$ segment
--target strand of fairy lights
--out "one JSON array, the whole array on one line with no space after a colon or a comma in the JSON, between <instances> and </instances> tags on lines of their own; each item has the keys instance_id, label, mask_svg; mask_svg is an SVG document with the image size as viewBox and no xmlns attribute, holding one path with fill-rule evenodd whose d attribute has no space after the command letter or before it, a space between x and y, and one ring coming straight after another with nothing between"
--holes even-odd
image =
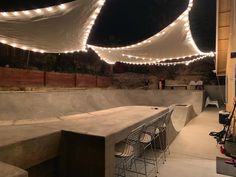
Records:
<instances>
[{"instance_id":1,"label":"strand of fairy lights","mask_svg":"<svg viewBox=\"0 0 236 177\"><path fill-rule=\"evenodd\" d=\"M58 11L58 10L63 11L67 10L67 8L68 8L66 4L59 4L61 5L53 6L45 8L30 10L21 11L9 12L0 12L0 18L8 19L11 18L25 16L23 17L27 16L31 17L34 15L41 15ZM87 52L87 43L89 36L90 33L100 12L102 8L105 3L105 0L99 0L97 3L98 6L90 17L89 20L89 24L86 28L86 30L84 36L82 40L83 48L81 51ZM10 42L4 39L0 39L0 43L5 44L11 46L15 48L20 48L18 49L33 51L33 52L46 53L47 51L40 49L35 48L28 46L22 46L22 45ZM64 53L71 53L78 52L81 50L75 50L71 51L64 51Z\"/></svg>"},{"instance_id":2,"label":"strand of fairy lights","mask_svg":"<svg viewBox=\"0 0 236 177\"><path fill-rule=\"evenodd\" d=\"M180 64L184 65L188 66L188 65L197 61L199 61L204 59L209 56L202 56L197 58L196 58L189 61L185 61L173 62L167 62L163 63L159 62L138 62L136 63L124 61L118 61L121 63L135 65L150 65L165 66L169 66L182 65Z\"/></svg>"},{"instance_id":3,"label":"strand of fairy lights","mask_svg":"<svg viewBox=\"0 0 236 177\"><path fill-rule=\"evenodd\" d=\"M149 60L164 61L170 60L183 59L194 57L200 56L202 55L206 56L204 55L209 56L214 56L212 52L208 52L210 53L199 54L189 55L181 57L178 57L174 58L176 57L168 58L153 58L141 57L132 55L122 54L122 56L127 57L130 59L130 58L134 59Z\"/></svg>"},{"instance_id":4,"label":"strand of fairy lights","mask_svg":"<svg viewBox=\"0 0 236 177\"><path fill-rule=\"evenodd\" d=\"M63 11L67 9L67 8L66 4L59 4L61 5L53 6L45 8L30 10L19 11L9 12L0 12L0 17L5 18L3 19L8 19L18 17L25 16L23 17L27 16L31 17L35 15L42 14L47 14L49 12L55 12L59 10Z\"/></svg>"}]
</instances>

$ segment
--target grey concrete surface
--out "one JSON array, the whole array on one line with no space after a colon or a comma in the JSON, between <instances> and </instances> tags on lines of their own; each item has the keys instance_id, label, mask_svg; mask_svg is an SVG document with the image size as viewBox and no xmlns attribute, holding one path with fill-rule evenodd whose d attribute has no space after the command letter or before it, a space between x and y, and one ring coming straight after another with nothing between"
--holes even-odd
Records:
<instances>
[{"instance_id":1,"label":"grey concrete surface","mask_svg":"<svg viewBox=\"0 0 236 177\"><path fill-rule=\"evenodd\" d=\"M0 162L0 177L28 177L28 173L26 171L16 167Z\"/></svg>"},{"instance_id":2,"label":"grey concrete surface","mask_svg":"<svg viewBox=\"0 0 236 177\"><path fill-rule=\"evenodd\" d=\"M219 131L223 128L218 122L218 109L214 108L207 108L205 111L189 122L189 124L185 126L170 146L170 150L171 154L168 158L166 163L160 167L160 172L159 177L213 177L223 177L223 175L216 174L216 156L222 157L223 156L220 152L220 146L217 146L215 139L209 136L209 132L214 131Z\"/></svg>"},{"instance_id":3,"label":"grey concrete surface","mask_svg":"<svg viewBox=\"0 0 236 177\"><path fill-rule=\"evenodd\" d=\"M202 110L204 94L203 91L177 90L138 90L96 89L89 89L87 90L59 91L41 92L0 92L0 125L14 125L25 124L25 119L32 119L27 123L34 122L46 121L50 122L59 121L57 120L66 115L70 115L95 111L117 107L122 106L136 105L155 106L168 106L172 104L184 104L193 105L194 110L198 115Z\"/></svg>"}]
</instances>

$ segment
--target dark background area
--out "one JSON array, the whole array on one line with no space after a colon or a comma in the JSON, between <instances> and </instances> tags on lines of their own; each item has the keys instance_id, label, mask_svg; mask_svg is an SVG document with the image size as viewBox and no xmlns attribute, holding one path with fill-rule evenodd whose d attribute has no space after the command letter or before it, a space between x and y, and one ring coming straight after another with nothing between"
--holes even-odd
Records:
<instances>
[{"instance_id":1,"label":"dark background area","mask_svg":"<svg viewBox=\"0 0 236 177\"><path fill-rule=\"evenodd\" d=\"M187 8L188 0L107 0L93 28L89 38L89 44L101 46L121 46L136 43L149 37L160 31L172 22ZM69 72L78 72L104 75L109 74L109 65L99 60L99 58L93 51L89 51L88 54L79 53L58 55L56 54L36 54L23 51L8 46L2 45L0 49L0 66L10 65L12 67L30 68L50 71ZM216 0L195 0L193 8L190 14L190 20L192 35L198 47L203 51L215 51L216 4ZM214 62L211 58L206 60L192 64L189 67L183 66L168 67L150 66L134 66L117 63L114 67L114 72L120 73L125 72L133 72L149 74L159 74L163 69L169 71L169 73L181 72L181 69L184 73L190 67L192 72L211 72L214 68ZM30 1L9 0L0 2L0 11L12 11L41 8L64 3L70 0L38 0Z\"/></svg>"}]
</instances>

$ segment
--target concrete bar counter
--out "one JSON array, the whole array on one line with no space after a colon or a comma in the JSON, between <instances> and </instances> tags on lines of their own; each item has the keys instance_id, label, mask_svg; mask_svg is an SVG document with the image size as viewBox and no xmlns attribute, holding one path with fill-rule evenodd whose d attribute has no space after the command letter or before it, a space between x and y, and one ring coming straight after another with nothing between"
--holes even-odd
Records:
<instances>
[{"instance_id":1,"label":"concrete bar counter","mask_svg":"<svg viewBox=\"0 0 236 177\"><path fill-rule=\"evenodd\" d=\"M110 177L114 176L114 167L115 163L114 152L114 147L116 143L126 138L129 133L138 126L155 118L167 112L169 108L161 107L156 108L148 106L127 106L125 107L120 107L94 112L61 117L56 121L44 123L35 123L31 120L31 125L26 125L4 126L0 127L0 161L25 169L31 168L33 166L56 157L58 158L57 174L61 177L72 177L76 176L87 177ZM9 133L3 133L7 131Z\"/></svg>"}]
</instances>

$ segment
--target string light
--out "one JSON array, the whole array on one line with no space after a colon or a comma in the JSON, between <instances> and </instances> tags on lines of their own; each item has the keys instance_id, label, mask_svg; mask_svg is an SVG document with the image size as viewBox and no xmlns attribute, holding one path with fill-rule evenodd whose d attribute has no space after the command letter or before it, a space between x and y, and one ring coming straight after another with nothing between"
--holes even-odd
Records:
<instances>
[{"instance_id":1,"label":"string light","mask_svg":"<svg viewBox=\"0 0 236 177\"><path fill-rule=\"evenodd\" d=\"M66 9L66 5L64 4L60 4L62 5L57 6L62 10Z\"/></svg>"},{"instance_id":2,"label":"string light","mask_svg":"<svg viewBox=\"0 0 236 177\"><path fill-rule=\"evenodd\" d=\"M123 57L126 57L136 59L149 60L164 61L168 60L183 59L190 58L203 55L210 56L212 56L212 52L208 52L210 53L205 53L190 55L178 57L166 58L152 58L142 57L130 55L122 54Z\"/></svg>"},{"instance_id":3,"label":"string light","mask_svg":"<svg viewBox=\"0 0 236 177\"><path fill-rule=\"evenodd\" d=\"M17 48L17 44L13 43L10 45L15 48L16 46Z\"/></svg>"},{"instance_id":4,"label":"string light","mask_svg":"<svg viewBox=\"0 0 236 177\"><path fill-rule=\"evenodd\" d=\"M19 16L20 15L19 12L16 11L16 12L11 13L15 16Z\"/></svg>"},{"instance_id":5,"label":"string light","mask_svg":"<svg viewBox=\"0 0 236 177\"><path fill-rule=\"evenodd\" d=\"M9 16L7 12L1 12L1 15L5 17Z\"/></svg>"},{"instance_id":6,"label":"string light","mask_svg":"<svg viewBox=\"0 0 236 177\"><path fill-rule=\"evenodd\" d=\"M162 62L138 62L136 63L124 61L120 61L118 62L128 64L135 65L150 65L165 66L171 66L180 65L184 65L188 66L188 65L197 61L199 61L204 59L209 56L203 56L187 61L171 62L160 63Z\"/></svg>"},{"instance_id":7,"label":"string light","mask_svg":"<svg viewBox=\"0 0 236 177\"><path fill-rule=\"evenodd\" d=\"M22 47L23 50L27 50L29 48L25 46L22 46Z\"/></svg>"},{"instance_id":8,"label":"string light","mask_svg":"<svg viewBox=\"0 0 236 177\"><path fill-rule=\"evenodd\" d=\"M4 44L8 43L4 40L1 40L0 42L3 44Z\"/></svg>"},{"instance_id":9,"label":"string light","mask_svg":"<svg viewBox=\"0 0 236 177\"><path fill-rule=\"evenodd\" d=\"M23 14L28 15L32 14L31 13L30 11L23 11Z\"/></svg>"},{"instance_id":10,"label":"string light","mask_svg":"<svg viewBox=\"0 0 236 177\"><path fill-rule=\"evenodd\" d=\"M52 12L53 10L53 8L51 7L49 7L45 9L49 12Z\"/></svg>"},{"instance_id":11,"label":"string light","mask_svg":"<svg viewBox=\"0 0 236 177\"><path fill-rule=\"evenodd\" d=\"M42 14L43 13L42 9L37 9L34 11L38 14Z\"/></svg>"}]
</instances>

